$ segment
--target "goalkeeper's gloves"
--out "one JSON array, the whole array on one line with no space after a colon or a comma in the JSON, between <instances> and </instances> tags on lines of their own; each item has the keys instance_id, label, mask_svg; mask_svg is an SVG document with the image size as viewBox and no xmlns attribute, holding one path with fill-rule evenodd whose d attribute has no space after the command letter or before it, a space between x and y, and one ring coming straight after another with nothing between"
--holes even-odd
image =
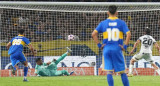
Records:
<instances>
[{"instance_id":1,"label":"goalkeeper's gloves","mask_svg":"<svg viewBox=\"0 0 160 86\"><path fill-rule=\"evenodd\" d=\"M97 44L98 48L101 48L103 46L101 45L103 44L99 43Z\"/></svg>"},{"instance_id":2,"label":"goalkeeper's gloves","mask_svg":"<svg viewBox=\"0 0 160 86\"><path fill-rule=\"evenodd\" d=\"M124 44L123 48L124 48L126 51L128 47L129 46Z\"/></svg>"}]
</instances>

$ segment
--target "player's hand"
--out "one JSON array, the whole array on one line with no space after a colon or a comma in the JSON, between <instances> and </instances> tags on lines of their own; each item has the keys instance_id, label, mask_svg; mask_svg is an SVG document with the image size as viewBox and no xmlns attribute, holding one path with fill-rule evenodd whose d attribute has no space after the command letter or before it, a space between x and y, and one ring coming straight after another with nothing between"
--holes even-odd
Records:
<instances>
[{"instance_id":1,"label":"player's hand","mask_svg":"<svg viewBox=\"0 0 160 86\"><path fill-rule=\"evenodd\" d=\"M129 55L133 54L133 52L132 50L129 54Z\"/></svg>"},{"instance_id":2,"label":"player's hand","mask_svg":"<svg viewBox=\"0 0 160 86\"><path fill-rule=\"evenodd\" d=\"M122 47L124 46L119 44L120 48L121 46L122 51L124 51L126 50Z\"/></svg>"},{"instance_id":3,"label":"player's hand","mask_svg":"<svg viewBox=\"0 0 160 86\"><path fill-rule=\"evenodd\" d=\"M106 44L103 44L100 49L103 50L103 49Z\"/></svg>"},{"instance_id":4,"label":"player's hand","mask_svg":"<svg viewBox=\"0 0 160 86\"><path fill-rule=\"evenodd\" d=\"M37 54L37 50L34 50L33 56L35 56Z\"/></svg>"}]
</instances>

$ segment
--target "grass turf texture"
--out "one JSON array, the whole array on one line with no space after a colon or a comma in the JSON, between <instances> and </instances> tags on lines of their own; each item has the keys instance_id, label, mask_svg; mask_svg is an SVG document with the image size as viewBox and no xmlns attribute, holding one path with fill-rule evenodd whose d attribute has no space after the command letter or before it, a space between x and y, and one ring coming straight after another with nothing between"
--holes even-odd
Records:
<instances>
[{"instance_id":1,"label":"grass turf texture","mask_svg":"<svg viewBox=\"0 0 160 86\"><path fill-rule=\"evenodd\" d=\"M64 76L60 76L58 77L28 77L29 82L23 82L23 77L0 77L0 86L109 86L107 85L106 76L68 76L70 77ZM133 77L129 77L130 85L131 86L160 86L160 77L158 76L135 76ZM114 81L115 85L113 86L123 86L121 81L121 77L119 76L114 76Z\"/></svg>"}]
</instances>

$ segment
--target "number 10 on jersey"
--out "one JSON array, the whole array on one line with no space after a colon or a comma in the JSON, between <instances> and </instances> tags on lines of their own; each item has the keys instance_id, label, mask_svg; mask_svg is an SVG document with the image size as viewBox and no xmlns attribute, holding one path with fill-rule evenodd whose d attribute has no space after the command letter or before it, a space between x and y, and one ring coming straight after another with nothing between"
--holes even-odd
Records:
<instances>
[{"instance_id":1,"label":"number 10 on jersey","mask_svg":"<svg viewBox=\"0 0 160 86\"><path fill-rule=\"evenodd\" d=\"M112 28L107 28L108 37L108 41L118 41L119 39L119 29L115 28L111 29Z\"/></svg>"}]
</instances>

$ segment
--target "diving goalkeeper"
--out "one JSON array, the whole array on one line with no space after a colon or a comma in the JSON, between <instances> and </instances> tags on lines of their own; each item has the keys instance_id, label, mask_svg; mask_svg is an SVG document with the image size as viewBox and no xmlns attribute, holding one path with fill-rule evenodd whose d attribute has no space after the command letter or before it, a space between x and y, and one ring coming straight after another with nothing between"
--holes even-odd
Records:
<instances>
[{"instance_id":1,"label":"diving goalkeeper","mask_svg":"<svg viewBox=\"0 0 160 86\"><path fill-rule=\"evenodd\" d=\"M55 59L51 62L45 63L43 63L41 58L37 58L36 61L35 74L38 76L58 76L67 75L68 76L73 74L75 72L71 72L70 74L65 70L57 71L57 64L64 59L67 55L67 54L72 52L67 46L67 52L65 53L60 57L56 60Z\"/></svg>"}]
</instances>

